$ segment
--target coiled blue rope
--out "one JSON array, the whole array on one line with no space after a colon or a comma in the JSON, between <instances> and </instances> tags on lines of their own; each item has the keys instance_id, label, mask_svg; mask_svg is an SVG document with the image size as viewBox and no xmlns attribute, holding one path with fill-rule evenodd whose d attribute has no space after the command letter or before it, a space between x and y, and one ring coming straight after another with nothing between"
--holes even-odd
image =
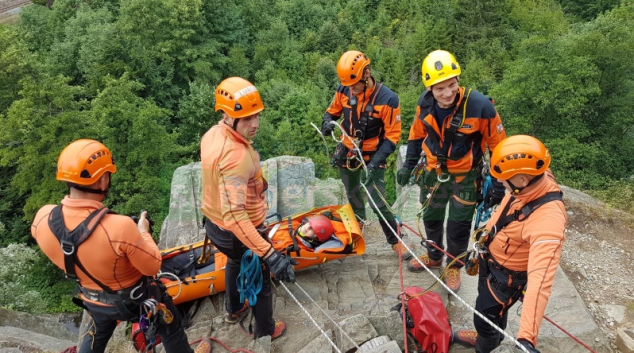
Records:
<instances>
[{"instance_id":1,"label":"coiled blue rope","mask_svg":"<svg viewBox=\"0 0 634 353\"><path fill-rule=\"evenodd\" d=\"M254 255L251 250L247 250L242 256L240 266L240 272L236 280L237 287L240 294L240 302L244 303L247 298L250 306L255 306L257 300L257 296L262 288L263 278L261 265L259 257Z\"/></svg>"},{"instance_id":2,"label":"coiled blue rope","mask_svg":"<svg viewBox=\"0 0 634 353\"><path fill-rule=\"evenodd\" d=\"M476 207L476 215L475 219L474 230L479 228L481 222L486 222L490 219L492 212L492 208L489 207L487 208L484 207L485 201L484 203L484 198L487 194L488 190L492 187L492 183L491 176L487 175L483 180L483 184L482 191L483 199Z\"/></svg>"}]
</instances>

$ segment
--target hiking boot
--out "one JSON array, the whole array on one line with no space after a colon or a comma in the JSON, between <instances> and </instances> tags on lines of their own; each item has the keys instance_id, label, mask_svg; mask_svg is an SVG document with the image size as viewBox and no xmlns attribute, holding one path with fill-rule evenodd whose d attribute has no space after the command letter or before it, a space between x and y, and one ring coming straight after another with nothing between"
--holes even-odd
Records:
<instances>
[{"instance_id":1,"label":"hiking boot","mask_svg":"<svg viewBox=\"0 0 634 353\"><path fill-rule=\"evenodd\" d=\"M455 292L459 290L461 285L460 270L460 268L456 267L451 267L447 269L446 268L445 279L445 283L451 290Z\"/></svg>"},{"instance_id":2,"label":"hiking boot","mask_svg":"<svg viewBox=\"0 0 634 353\"><path fill-rule=\"evenodd\" d=\"M410 252L399 242L399 243L393 245L392 248L397 255L400 253L403 260L407 260L411 258L412 256Z\"/></svg>"},{"instance_id":3,"label":"hiking boot","mask_svg":"<svg viewBox=\"0 0 634 353\"><path fill-rule=\"evenodd\" d=\"M458 331L453 331L452 343L457 343L466 347L476 347L477 331L473 330L460 330Z\"/></svg>"},{"instance_id":4,"label":"hiking boot","mask_svg":"<svg viewBox=\"0 0 634 353\"><path fill-rule=\"evenodd\" d=\"M424 264L429 268L437 268L441 267L442 262L442 258L439 260L431 260L427 253L417 258ZM407 267L409 271L414 272L420 272L424 270L423 266L420 264L416 258L414 258L408 262Z\"/></svg>"},{"instance_id":5,"label":"hiking boot","mask_svg":"<svg viewBox=\"0 0 634 353\"><path fill-rule=\"evenodd\" d=\"M225 322L230 324L234 324L242 320L248 313L249 305L248 300L245 299L245 302L243 308L242 308L238 311L232 314L227 312L224 317Z\"/></svg>"},{"instance_id":6,"label":"hiking boot","mask_svg":"<svg viewBox=\"0 0 634 353\"><path fill-rule=\"evenodd\" d=\"M282 321L277 321L275 324L275 329L273 333L272 335L271 333L271 341L283 336L285 334L286 330L286 324Z\"/></svg>"},{"instance_id":7,"label":"hiking boot","mask_svg":"<svg viewBox=\"0 0 634 353\"><path fill-rule=\"evenodd\" d=\"M212 349L211 345L211 341L209 338L205 338L200 342L194 351L194 353L211 353Z\"/></svg>"}]
</instances>

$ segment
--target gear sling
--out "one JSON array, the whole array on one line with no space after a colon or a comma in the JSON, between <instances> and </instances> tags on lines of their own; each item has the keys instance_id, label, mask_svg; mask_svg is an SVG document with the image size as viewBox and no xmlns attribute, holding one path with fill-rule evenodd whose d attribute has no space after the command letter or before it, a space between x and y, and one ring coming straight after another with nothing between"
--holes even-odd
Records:
<instances>
[{"instance_id":1,"label":"gear sling","mask_svg":"<svg viewBox=\"0 0 634 353\"><path fill-rule=\"evenodd\" d=\"M357 108L358 104L357 98L351 93L348 98L351 108L351 114L352 126L354 130L354 143L358 146L360 154L364 154L362 148L363 142L366 137L366 130L370 114L374 111L374 105L379 92L383 86L383 84L379 83L369 98L368 102L360 116L359 117ZM361 166L360 157L355 151L347 149L342 142L340 142L335 153L335 165L340 161L344 159L345 154L346 164L339 166L344 166L351 170L356 170Z\"/></svg>"},{"instance_id":2,"label":"gear sling","mask_svg":"<svg viewBox=\"0 0 634 353\"><path fill-rule=\"evenodd\" d=\"M93 212L82 222L77 227L71 231L67 229L63 220L62 212L62 206L58 205L51 212L49 216L48 223L52 232L59 241L64 256L64 260L66 277L77 282L78 287L74 294L75 295L80 292L86 297L92 300L115 306L121 315L132 318L139 316L128 309L128 304L134 304L138 300L142 301L145 294L148 281L145 276L135 285L129 288L115 291L105 285L90 274L77 257L77 249L90 235L106 214L115 213L104 207ZM75 270L75 266L82 270L90 279L103 289L103 291L90 290L81 286ZM83 302L75 296L72 298L73 303L85 309ZM134 297L134 292L139 292L138 296Z\"/></svg>"}]
</instances>

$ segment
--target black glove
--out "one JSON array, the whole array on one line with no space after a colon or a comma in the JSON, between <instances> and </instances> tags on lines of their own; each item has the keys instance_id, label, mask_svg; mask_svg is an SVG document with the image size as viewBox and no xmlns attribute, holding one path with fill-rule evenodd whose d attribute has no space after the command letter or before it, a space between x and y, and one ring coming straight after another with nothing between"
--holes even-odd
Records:
<instances>
[{"instance_id":1,"label":"black glove","mask_svg":"<svg viewBox=\"0 0 634 353\"><path fill-rule=\"evenodd\" d=\"M322 134L326 137L331 135L334 127L331 123L332 119L328 116L324 116L322 123L322 127L321 130Z\"/></svg>"},{"instance_id":2,"label":"black glove","mask_svg":"<svg viewBox=\"0 0 634 353\"><path fill-rule=\"evenodd\" d=\"M298 262L289 256L282 254L278 251L274 250L272 254L264 259L265 264L266 264L270 271L274 274L274 278L279 281L284 281L294 283L296 279L293 266L298 264Z\"/></svg>"},{"instance_id":3,"label":"black glove","mask_svg":"<svg viewBox=\"0 0 634 353\"><path fill-rule=\"evenodd\" d=\"M529 353L540 353L533 345L533 344L528 341L524 339L518 339L518 342L525 348L526 348Z\"/></svg>"},{"instance_id":4,"label":"black glove","mask_svg":"<svg viewBox=\"0 0 634 353\"><path fill-rule=\"evenodd\" d=\"M413 169L408 168L406 167L402 167L402 168L398 170L396 180L397 178L397 183L401 186L405 186L409 181L410 180Z\"/></svg>"},{"instance_id":5,"label":"black glove","mask_svg":"<svg viewBox=\"0 0 634 353\"><path fill-rule=\"evenodd\" d=\"M496 180L492 180L492 184L487 191L486 195L484 197L484 208L490 208L500 204L505 195L505 189L504 185Z\"/></svg>"},{"instance_id":6,"label":"black glove","mask_svg":"<svg viewBox=\"0 0 634 353\"><path fill-rule=\"evenodd\" d=\"M368 165L367 173L364 174L364 178L362 183L368 187L374 182L378 181L379 180L381 175L381 171L379 167L371 164Z\"/></svg>"}]
</instances>

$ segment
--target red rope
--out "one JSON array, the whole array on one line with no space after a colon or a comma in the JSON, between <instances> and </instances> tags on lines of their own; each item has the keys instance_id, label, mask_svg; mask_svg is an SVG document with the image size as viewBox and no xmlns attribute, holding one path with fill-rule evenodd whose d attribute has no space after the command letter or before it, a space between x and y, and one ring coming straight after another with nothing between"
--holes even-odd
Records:
<instances>
[{"instance_id":1,"label":"red rope","mask_svg":"<svg viewBox=\"0 0 634 353\"><path fill-rule=\"evenodd\" d=\"M225 343L218 339L210 336L209 339L219 344L228 351L232 353L254 353L254 352L244 349L237 349L235 350L228 347ZM190 346L197 343L201 342L204 338L200 338L189 343Z\"/></svg>"},{"instance_id":2,"label":"red rope","mask_svg":"<svg viewBox=\"0 0 634 353\"><path fill-rule=\"evenodd\" d=\"M598 353L595 351L586 344L569 332L559 325L557 324L545 315L544 314L544 319L545 319L556 327L575 341L584 347L588 350L593 353ZM428 242L434 247L453 259L456 258L439 247L433 242ZM420 234L410 227L404 224L402 225L405 227L416 235L424 239L421 234ZM457 260L457 261L464 265L463 261Z\"/></svg>"},{"instance_id":3,"label":"red rope","mask_svg":"<svg viewBox=\"0 0 634 353\"><path fill-rule=\"evenodd\" d=\"M588 350L593 353L598 353L595 351L586 344L577 338L562 327L556 323L546 316L544 314L544 318L549 322L566 334L578 343L584 347Z\"/></svg>"},{"instance_id":4,"label":"red rope","mask_svg":"<svg viewBox=\"0 0 634 353\"><path fill-rule=\"evenodd\" d=\"M401 308L403 327L403 334L405 353L409 353L408 350L407 332L406 317L405 302L404 295L400 295L401 299L402 309ZM401 248L398 249L399 259L399 268L400 282L401 294L405 292L404 284ZM399 239L401 238L401 234L400 225L397 225L397 231ZM397 244L402 248L402 244Z\"/></svg>"}]
</instances>

